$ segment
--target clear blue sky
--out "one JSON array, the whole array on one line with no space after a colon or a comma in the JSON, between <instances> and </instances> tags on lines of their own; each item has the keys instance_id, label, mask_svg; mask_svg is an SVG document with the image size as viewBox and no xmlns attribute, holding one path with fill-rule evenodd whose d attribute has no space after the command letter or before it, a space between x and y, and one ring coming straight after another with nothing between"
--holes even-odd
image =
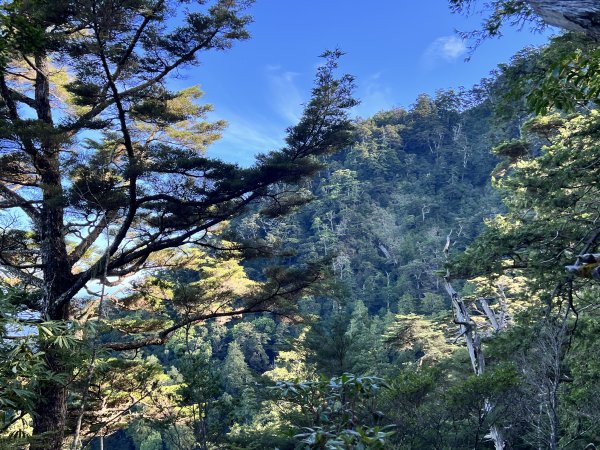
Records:
<instances>
[{"instance_id":1,"label":"clear blue sky","mask_svg":"<svg viewBox=\"0 0 600 450\"><path fill-rule=\"evenodd\" d=\"M346 54L341 61L341 70L356 76L357 96L363 102L353 113L358 116L367 117L379 111L400 106L408 107L419 93L432 93L441 88L470 87L488 74L497 64L508 61L514 53L525 46L543 44L547 37L529 32L506 29L503 38L484 42L476 51L469 62L465 62L466 47L456 35L455 30L469 31L478 27L482 16L464 17L450 13L446 0L372 0L368 2L353 0L258 0L249 12L255 19L250 27L251 39L237 44L231 50L204 55L202 64L188 72L183 84L199 84L205 92L204 101L214 104L213 118L225 119L229 125L221 140L209 149L208 155L244 165L252 164L254 154L280 147L286 127L295 123L302 110L301 104L308 100L319 53L339 46Z\"/></svg>"}]
</instances>

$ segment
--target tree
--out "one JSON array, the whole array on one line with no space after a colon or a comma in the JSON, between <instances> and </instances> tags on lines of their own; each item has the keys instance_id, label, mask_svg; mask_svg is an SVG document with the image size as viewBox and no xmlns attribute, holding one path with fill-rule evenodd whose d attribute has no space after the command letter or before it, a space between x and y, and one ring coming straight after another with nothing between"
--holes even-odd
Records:
<instances>
[{"instance_id":1,"label":"tree","mask_svg":"<svg viewBox=\"0 0 600 450\"><path fill-rule=\"evenodd\" d=\"M561 28L569 33L554 39L554 43L541 51L542 57L527 61L528 69L518 77L511 79L509 91L514 98L526 97L529 108L537 114L545 114L554 108L571 112L577 107L591 103L598 104L600 89L600 51L597 46L600 41L600 6L592 0L569 1L525 0L495 0L485 4L485 10L489 13L478 30L462 33L463 38L472 39L476 48L484 39L502 36L501 28L507 22L513 25L523 26L528 23L533 24L534 30L540 31L549 25ZM477 2L470 0L449 0L451 10L468 14ZM512 71L519 70L519 65L513 64Z\"/></svg>"},{"instance_id":2,"label":"tree","mask_svg":"<svg viewBox=\"0 0 600 450\"><path fill-rule=\"evenodd\" d=\"M595 254L600 244L600 232L596 222L598 190L598 136L599 112L593 109L589 114L538 117L525 124L522 139L501 144L494 151L505 158L495 173L495 183L502 190L507 212L488 221L486 229L453 265L458 273L484 274L490 280L498 280L501 276L510 281L504 289L510 302L526 300L529 310L518 319L532 334L525 347L515 342L508 357L517 364L522 373L523 389L530 392L520 406L525 411L530 434L528 438L534 445L554 449L576 440L593 439L595 427L589 425L583 416L574 417L564 410L563 403L578 402L586 409L587 400L580 396L575 400L571 394L572 373L578 371L583 364L570 356L571 349L580 347L577 330L578 325L588 326L596 320L597 290L595 271L598 266ZM587 385L584 390L591 400L595 391ZM573 428L568 425L573 420L582 423L581 427ZM588 377L595 377L596 369L586 369ZM584 380L578 380L578 385L586 384ZM526 289L518 289L522 282Z\"/></svg>"},{"instance_id":3,"label":"tree","mask_svg":"<svg viewBox=\"0 0 600 450\"><path fill-rule=\"evenodd\" d=\"M75 297L95 280L105 283L111 277L121 278L166 264L160 253L188 244L211 246L214 227L240 214L261 198L271 198L270 214L281 214L299 204L293 188L285 188L319 169L315 156L338 150L349 142L351 126L345 111L357 103L351 98L352 78L333 78L338 51L329 53L327 63L319 69L313 95L298 125L289 129L284 149L258 156L255 166L245 168L204 157L201 150L217 136L222 124L209 124L203 119L208 107L196 105L197 89L171 91L167 82L181 70L195 64L203 51L228 49L235 41L249 38L245 27L251 19L243 13L251 1L219 0L207 4L203 1L138 0L124 1L94 0L13 0L2 3L0 11L0 145L2 229L0 244L0 262L3 276L18 279L27 295L21 296L13 320L19 321L21 311L30 310L41 320L70 322L82 305ZM33 409L33 436L32 449L58 449L62 444L66 423L67 386L55 378L37 383L39 396ZM139 341L120 340L104 347L122 351L165 342L176 329L211 317L270 309L276 299L292 296L316 276L285 278L279 271L265 296L253 298L235 311L203 311ZM51 373L67 374L71 371L58 348L42 340L39 344ZM182 3L190 5L179 26L166 20Z\"/></svg>"},{"instance_id":4,"label":"tree","mask_svg":"<svg viewBox=\"0 0 600 450\"><path fill-rule=\"evenodd\" d=\"M280 401L286 406L286 410L293 427L302 429L303 433L293 436L301 442L302 448L340 450L344 449L361 448L373 450L384 449L388 440L394 433L391 426L381 427L382 413L374 410L376 397L379 391L387 386L382 379L375 377L359 377L345 372L340 377L326 378L316 381L279 381L273 389Z\"/></svg>"},{"instance_id":5,"label":"tree","mask_svg":"<svg viewBox=\"0 0 600 450\"><path fill-rule=\"evenodd\" d=\"M501 26L507 21L514 25L532 22L536 28L542 28L549 25L558 27L566 30L585 33L595 40L600 42L600 28L597 23L600 16L600 6L593 0L563 0L559 1L551 0L494 0L486 5L490 15L483 22L482 29L474 34L484 37L493 37L501 35ZM475 2L471 0L449 0L450 5L453 10L462 12L471 8Z\"/></svg>"}]
</instances>

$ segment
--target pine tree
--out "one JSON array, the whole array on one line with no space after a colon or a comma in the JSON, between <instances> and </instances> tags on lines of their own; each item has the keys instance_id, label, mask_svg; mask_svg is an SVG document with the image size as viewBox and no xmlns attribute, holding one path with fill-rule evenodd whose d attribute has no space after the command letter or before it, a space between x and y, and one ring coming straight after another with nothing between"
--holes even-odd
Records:
<instances>
[{"instance_id":1,"label":"pine tree","mask_svg":"<svg viewBox=\"0 0 600 450\"><path fill-rule=\"evenodd\" d=\"M79 304L74 299L91 281L131 275L163 264L158 254L186 244L206 244L215 226L240 214L260 198L272 198L271 214L281 214L298 203L290 189L271 190L272 185L293 183L319 170L314 156L334 151L349 142L351 125L344 111L356 103L351 96L352 78L335 79L332 73L339 52L330 53L328 62L319 69L313 97L298 125L289 129L284 149L259 156L254 167L242 168L203 156L203 148L215 139L222 124L209 124L203 119L208 107L196 105L198 90L172 91L167 82L181 70L195 64L203 51L228 49L237 40L249 38L245 27L251 19L243 13L251 1L217 0L212 3L164 0L17 0L2 2L0 9L0 205L3 223L0 241L0 260L3 276L18 280L25 293L18 301L18 311L30 310L42 320L71 322ZM67 388L63 380L72 371L65 359L65 352L41 339L40 344L50 371L58 376L38 383L39 396L33 409L33 449L60 449L67 424ZM151 338L111 346L115 351L163 343L182 323L178 322ZM299 291L309 278L293 281L294 288L273 292L269 300ZM191 5L179 25L167 20L182 3ZM267 305L247 304L242 311L264 310ZM198 316L186 319L188 323L207 318Z\"/></svg>"}]
</instances>

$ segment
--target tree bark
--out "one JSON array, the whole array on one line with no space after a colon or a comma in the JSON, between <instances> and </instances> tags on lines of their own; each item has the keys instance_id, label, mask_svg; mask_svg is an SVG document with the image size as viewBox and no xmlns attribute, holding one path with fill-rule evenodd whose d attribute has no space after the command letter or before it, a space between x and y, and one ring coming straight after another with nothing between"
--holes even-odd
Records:
<instances>
[{"instance_id":1,"label":"tree bark","mask_svg":"<svg viewBox=\"0 0 600 450\"><path fill-rule=\"evenodd\" d=\"M40 391L39 401L36 406L33 421L33 434L34 438L30 446L30 450L60 450L62 447L66 422L67 408L67 390L65 385L57 381L52 381L48 382L42 382L39 387ZM64 368L61 362L62 357L55 352L51 351L47 355L47 362L51 370L56 373L62 373Z\"/></svg>"},{"instance_id":2,"label":"tree bark","mask_svg":"<svg viewBox=\"0 0 600 450\"><path fill-rule=\"evenodd\" d=\"M35 161L40 174L43 199L40 215L41 256L44 285L42 317L54 321L66 321L69 317L69 303L59 303L58 299L71 285L73 280L64 237L64 219L63 192L59 158L60 146L50 136L46 139L41 139L40 147L35 156ZM30 450L56 450L61 449L66 425L67 401L67 393L66 386L58 380L40 381L39 388L40 395L34 411L33 424L33 434L34 438ZM38 55L35 59L36 72L35 91L35 107L38 120L50 127L53 126L51 111L49 81L48 77L49 67L47 55ZM43 342L40 347L44 352L48 368L53 374L61 375L66 373L65 355L60 349Z\"/></svg>"},{"instance_id":3,"label":"tree bark","mask_svg":"<svg viewBox=\"0 0 600 450\"><path fill-rule=\"evenodd\" d=\"M581 32L585 33L597 41L600 41L600 3L596 0L528 0L529 5L544 22L550 25L559 27L570 31Z\"/></svg>"},{"instance_id":4,"label":"tree bark","mask_svg":"<svg viewBox=\"0 0 600 450\"><path fill-rule=\"evenodd\" d=\"M451 285L449 271L447 271L444 281L444 285L447 292L451 299L455 319L455 323L459 324L460 336L464 336L473 370L476 376L482 376L485 370L485 359L479 334L477 331L475 322L471 318L464 301ZM506 447L506 442L502 431L497 425L491 425L486 438L492 440L495 450L504 450ZM451 245L450 232L447 236L445 246L443 252L448 259ZM495 315L484 298L479 301L487 307L486 312L492 314L494 318L492 326L498 325ZM484 401L484 409L486 414L492 413L494 406L487 398ZM492 322L491 317L487 318Z\"/></svg>"},{"instance_id":5,"label":"tree bark","mask_svg":"<svg viewBox=\"0 0 600 450\"><path fill-rule=\"evenodd\" d=\"M42 221L48 225L53 224L42 237L43 245L42 257L44 265L43 271L46 282L43 303L47 318L54 321L66 321L69 317L68 302L57 308L57 300L64 291L70 286L71 274L70 269L64 263L67 254L62 237L59 238L56 228L62 231L62 211L48 211L46 207L42 214ZM39 383L39 400L34 409L33 426L33 434L36 438L29 450L56 450L62 448L62 444L66 425L67 399L67 393L66 386L59 380L48 380ZM64 351L48 343L42 343L41 349L45 352L45 359L49 370L56 375L68 374ZM58 226L60 220L60 229Z\"/></svg>"},{"instance_id":6,"label":"tree bark","mask_svg":"<svg viewBox=\"0 0 600 450\"><path fill-rule=\"evenodd\" d=\"M500 332L501 326L497 318L495 313L490 306L486 298L480 298L479 301L483 310L491 325L497 333L499 330Z\"/></svg>"}]
</instances>

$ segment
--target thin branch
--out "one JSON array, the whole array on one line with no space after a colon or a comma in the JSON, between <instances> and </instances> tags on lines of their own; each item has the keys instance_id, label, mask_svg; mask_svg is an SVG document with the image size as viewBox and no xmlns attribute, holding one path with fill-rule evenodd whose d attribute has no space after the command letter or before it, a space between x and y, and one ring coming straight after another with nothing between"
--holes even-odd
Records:
<instances>
[{"instance_id":1,"label":"thin branch","mask_svg":"<svg viewBox=\"0 0 600 450\"><path fill-rule=\"evenodd\" d=\"M165 66L156 76L138 85L118 93L118 97L122 100L135 95L159 82L176 69L184 64L193 60L195 54L202 49L208 46L212 40L216 37L221 30L218 29L206 39L191 49L191 50L169 65ZM62 127L62 130L72 135L79 131L88 122L96 117L107 108L116 102L115 97L111 98L99 103L86 113L79 117L76 121Z\"/></svg>"},{"instance_id":2,"label":"thin branch","mask_svg":"<svg viewBox=\"0 0 600 450\"><path fill-rule=\"evenodd\" d=\"M129 208L122 224L116 235L112 244L107 252L109 256L115 254L122 242L135 218L137 210L137 162L130 133L127 124L127 118L118 89L113 79L104 50L104 43L101 38L97 23L94 23L94 31L97 43L99 47L99 54L108 84L112 93L113 99L118 111L118 116L125 147L127 153L129 165L128 189L129 199Z\"/></svg>"}]
</instances>

